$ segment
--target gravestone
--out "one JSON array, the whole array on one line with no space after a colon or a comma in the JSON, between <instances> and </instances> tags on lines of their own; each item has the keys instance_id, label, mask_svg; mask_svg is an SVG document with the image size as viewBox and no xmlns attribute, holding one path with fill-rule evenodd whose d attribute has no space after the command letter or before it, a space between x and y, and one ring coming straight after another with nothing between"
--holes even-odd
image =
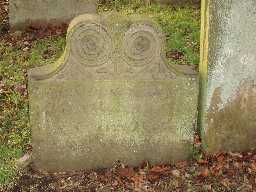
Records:
<instances>
[{"instance_id":1,"label":"gravestone","mask_svg":"<svg viewBox=\"0 0 256 192\"><path fill-rule=\"evenodd\" d=\"M256 0L251 0L241 1L237 0L227 1L228 0L209 1L203 0L202 22L203 26L202 35L201 65L200 70L202 81L202 87L204 91L203 98L201 116L202 135L204 139L205 148L208 152L231 151L235 151L248 150L256 147L256 45Z\"/></svg>"},{"instance_id":2,"label":"gravestone","mask_svg":"<svg viewBox=\"0 0 256 192\"><path fill-rule=\"evenodd\" d=\"M67 35L67 43L65 53L56 63L33 69L29 71L29 89L31 122L32 128L33 160L36 167L51 171L74 170L107 167L112 165L115 161L119 160L128 165L137 165L144 160L148 160L152 163L164 163L189 158L192 152L194 125L197 113L198 82L196 77L178 73L170 66L166 65L164 49L164 37L156 24L149 20L137 17L129 17L113 13L99 16L95 15L83 15L76 18L70 24Z\"/></svg>"},{"instance_id":3,"label":"gravestone","mask_svg":"<svg viewBox=\"0 0 256 192\"><path fill-rule=\"evenodd\" d=\"M28 26L36 24L37 25L60 24L68 22L76 16L86 13L96 13L97 4L97 0L9 0L9 21L11 29L15 30L16 29L23 29Z\"/></svg>"}]
</instances>

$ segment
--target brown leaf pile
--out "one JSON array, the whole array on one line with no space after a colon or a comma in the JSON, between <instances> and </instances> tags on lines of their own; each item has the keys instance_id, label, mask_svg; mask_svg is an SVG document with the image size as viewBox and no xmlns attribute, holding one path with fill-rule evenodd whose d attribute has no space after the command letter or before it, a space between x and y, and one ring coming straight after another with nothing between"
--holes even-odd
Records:
<instances>
[{"instance_id":1,"label":"brown leaf pile","mask_svg":"<svg viewBox=\"0 0 256 192\"><path fill-rule=\"evenodd\" d=\"M182 161L175 164L161 165L156 165L152 166L147 162L142 162L139 167L134 167L126 166L119 162L115 163L112 168L100 170L84 171L64 173L48 173L35 170L30 166L29 169L22 174L16 184L7 190L6 191L35 191L105 191L141 191L158 192L181 191L256 191L256 150L244 153L221 153L209 156L205 156L201 159L186 161Z\"/></svg>"}]
</instances>

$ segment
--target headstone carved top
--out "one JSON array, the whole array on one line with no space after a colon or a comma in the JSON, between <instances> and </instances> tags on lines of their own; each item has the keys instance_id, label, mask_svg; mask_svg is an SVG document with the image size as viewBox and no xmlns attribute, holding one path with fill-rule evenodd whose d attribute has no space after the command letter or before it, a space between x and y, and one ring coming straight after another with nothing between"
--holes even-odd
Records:
<instances>
[{"instance_id":1,"label":"headstone carved top","mask_svg":"<svg viewBox=\"0 0 256 192\"><path fill-rule=\"evenodd\" d=\"M129 164L135 165L146 159L154 163L167 162L187 158L191 153L193 138L193 126L196 116L198 86L197 79L193 76L179 74L175 68L169 67L166 63L164 54L164 36L155 23L147 19L127 17L112 13L105 15L83 15L76 18L71 22L67 35L67 42L65 53L55 64L29 70L29 89L31 112L31 120L35 166L49 170L68 170L104 167L110 166L114 161L119 160Z\"/></svg>"},{"instance_id":2,"label":"headstone carved top","mask_svg":"<svg viewBox=\"0 0 256 192\"><path fill-rule=\"evenodd\" d=\"M79 16L70 26L68 32L66 54L64 60L59 62L53 66L48 66L36 69L30 75L35 79L44 79L54 75L56 73L66 65L72 65L72 69L76 68L76 74L83 72L81 76L76 75L69 78L99 79L104 80L118 79L122 80L133 79L145 79L149 80L166 79L174 78L176 75L175 68L168 68L165 63L163 35L159 30L155 23L150 22L147 20L135 20L125 32L124 26L113 26L116 28L113 32L113 27L107 27L107 25L102 23L105 19L95 15ZM64 78L68 78L66 74Z\"/></svg>"}]
</instances>

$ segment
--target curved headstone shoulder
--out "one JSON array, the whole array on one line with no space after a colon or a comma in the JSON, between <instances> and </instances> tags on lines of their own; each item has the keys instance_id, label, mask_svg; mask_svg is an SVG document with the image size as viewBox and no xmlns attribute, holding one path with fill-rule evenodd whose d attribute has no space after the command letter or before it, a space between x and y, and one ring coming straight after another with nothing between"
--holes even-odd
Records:
<instances>
[{"instance_id":1,"label":"curved headstone shoulder","mask_svg":"<svg viewBox=\"0 0 256 192\"><path fill-rule=\"evenodd\" d=\"M117 14L102 15L87 14L76 17L70 24L67 35L67 43L65 52L61 58L54 64L40 68L32 69L29 74L31 78L36 80L45 79L56 76L60 73L66 73L61 75L67 78L71 75L70 70L77 73L71 79L77 78L84 72L83 78L106 80L119 79L127 80L131 79L150 80L165 80L175 78L177 74L176 69L168 66L165 59L165 43L164 36L156 23L146 18L130 17ZM66 71L64 68L70 68Z\"/></svg>"}]
</instances>

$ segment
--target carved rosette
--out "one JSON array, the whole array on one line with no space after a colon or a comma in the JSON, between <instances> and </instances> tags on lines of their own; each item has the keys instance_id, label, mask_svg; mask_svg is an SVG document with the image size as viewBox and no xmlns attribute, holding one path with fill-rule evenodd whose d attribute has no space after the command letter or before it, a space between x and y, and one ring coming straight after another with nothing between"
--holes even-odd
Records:
<instances>
[{"instance_id":1,"label":"carved rosette","mask_svg":"<svg viewBox=\"0 0 256 192\"><path fill-rule=\"evenodd\" d=\"M71 54L76 61L84 66L89 67L94 67L103 65L107 63L109 58L110 58L112 50L112 44L110 35L108 33L106 28L102 25L98 23L94 22L83 22L76 26L75 31L72 32L72 35L70 40L71 46Z\"/></svg>"},{"instance_id":2,"label":"carved rosette","mask_svg":"<svg viewBox=\"0 0 256 192\"><path fill-rule=\"evenodd\" d=\"M155 59L160 57L161 51L161 44L159 35L155 29L150 25L144 24L133 24L126 33L125 33L123 46L124 58L128 64L137 67L148 65L155 61Z\"/></svg>"}]
</instances>

